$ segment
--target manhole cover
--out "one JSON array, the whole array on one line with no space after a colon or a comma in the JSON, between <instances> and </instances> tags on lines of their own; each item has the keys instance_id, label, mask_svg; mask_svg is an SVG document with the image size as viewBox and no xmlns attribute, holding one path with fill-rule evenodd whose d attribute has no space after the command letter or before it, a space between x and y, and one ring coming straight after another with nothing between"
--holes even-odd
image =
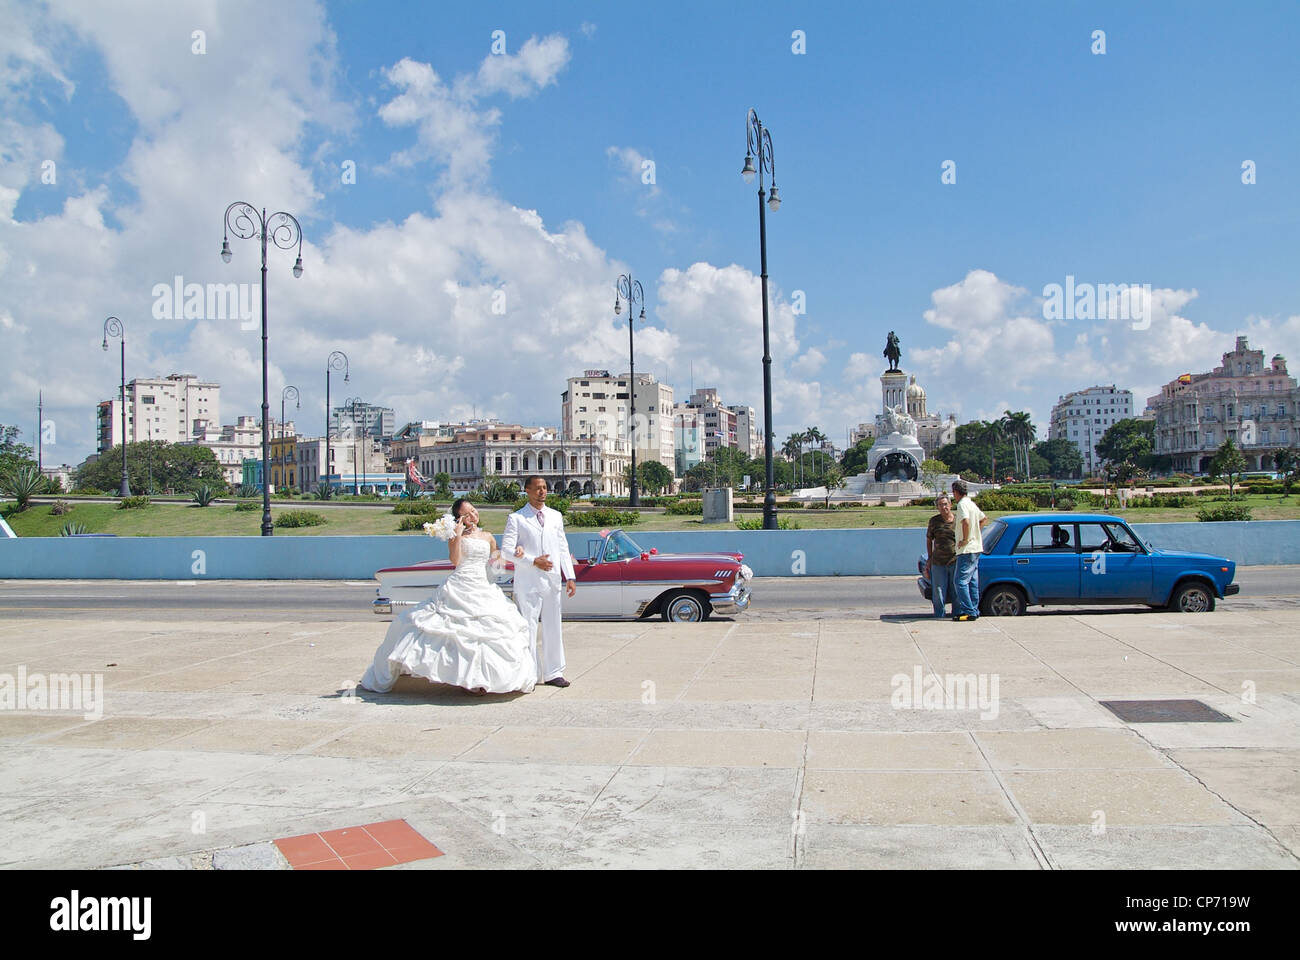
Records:
<instances>
[{"instance_id":1,"label":"manhole cover","mask_svg":"<svg viewBox=\"0 0 1300 960\"><path fill-rule=\"evenodd\" d=\"M1185 723L1224 722L1233 722L1233 718L1216 710L1197 700L1131 700L1127 701L1099 701L1122 720L1129 723L1181 722Z\"/></svg>"}]
</instances>

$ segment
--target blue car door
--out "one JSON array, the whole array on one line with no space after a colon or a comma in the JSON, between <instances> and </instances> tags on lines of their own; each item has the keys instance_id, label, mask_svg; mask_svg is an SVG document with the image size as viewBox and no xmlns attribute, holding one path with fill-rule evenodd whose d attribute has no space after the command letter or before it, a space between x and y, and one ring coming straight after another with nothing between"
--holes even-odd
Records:
<instances>
[{"instance_id":1,"label":"blue car door","mask_svg":"<svg viewBox=\"0 0 1300 960\"><path fill-rule=\"evenodd\" d=\"M1079 523L1079 539L1083 572L1081 578L1081 596L1083 600L1148 602L1151 598L1152 586L1152 559L1124 524L1118 522L1094 523Z\"/></svg>"},{"instance_id":2,"label":"blue car door","mask_svg":"<svg viewBox=\"0 0 1300 960\"><path fill-rule=\"evenodd\" d=\"M1034 523L1025 528L1010 557L1013 574L1026 585L1038 601L1074 601L1079 598L1080 582L1080 560L1075 545L1074 524Z\"/></svg>"}]
</instances>

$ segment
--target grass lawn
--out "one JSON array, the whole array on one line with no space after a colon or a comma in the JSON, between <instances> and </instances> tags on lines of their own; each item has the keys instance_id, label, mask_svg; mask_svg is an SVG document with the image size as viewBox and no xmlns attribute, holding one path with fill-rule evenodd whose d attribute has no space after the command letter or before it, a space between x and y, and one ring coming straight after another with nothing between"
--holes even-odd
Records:
<instances>
[{"instance_id":1,"label":"grass lawn","mask_svg":"<svg viewBox=\"0 0 1300 960\"><path fill-rule=\"evenodd\" d=\"M5 518L18 536L57 536L66 522L77 522L91 533L109 533L121 536L259 536L262 510L236 512L233 504L223 503L201 508L193 505L156 503L142 509L122 510L109 503L75 503L71 512L60 516L51 516L49 504L36 504L19 514L11 503L2 508ZM319 512L327 522L316 527L276 528L275 535L423 535L419 531L397 532L403 516L373 507L319 506L300 501L272 505L272 518L292 509ZM935 511L930 507L901 507L880 506L848 509L814 510L778 507L779 516L788 517L802 529L851 529L875 527L923 528ZM1235 501L1251 507L1255 520L1300 520L1300 496L1283 499L1276 495L1245 495ZM703 525L697 517L667 515L660 512L643 512L641 523L628 527L629 531L730 530L732 525ZM1196 507L1166 509L1133 509L1119 513L1132 523L1196 521ZM482 527L499 536L503 532L509 507L479 506ZM761 510L736 511L737 518L761 518ZM568 526L569 532L580 532L588 528Z\"/></svg>"}]
</instances>

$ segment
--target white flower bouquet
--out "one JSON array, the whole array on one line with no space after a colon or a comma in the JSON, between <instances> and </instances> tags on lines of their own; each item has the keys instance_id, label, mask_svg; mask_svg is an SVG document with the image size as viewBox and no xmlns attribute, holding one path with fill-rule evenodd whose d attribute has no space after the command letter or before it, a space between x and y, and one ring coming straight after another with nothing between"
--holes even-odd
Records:
<instances>
[{"instance_id":1,"label":"white flower bouquet","mask_svg":"<svg viewBox=\"0 0 1300 960\"><path fill-rule=\"evenodd\" d=\"M456 521L448 514L440 517L435 522L427 522L422 525L424 532L430 536L435 536L444 541L449 541L455 534Z\"/></svg>"}]
</instances>

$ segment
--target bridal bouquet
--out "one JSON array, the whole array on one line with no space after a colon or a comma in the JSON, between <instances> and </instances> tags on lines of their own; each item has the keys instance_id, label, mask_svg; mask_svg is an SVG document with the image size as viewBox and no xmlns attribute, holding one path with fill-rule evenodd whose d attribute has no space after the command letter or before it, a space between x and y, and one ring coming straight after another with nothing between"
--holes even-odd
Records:
<instances>
[{"instance_id":1,"label":"bridal bouquet","mask_svg":"<svg viewBox=\"0 0 1300 960\"><path fill-rule=\"evenodd\" d=\"M444 541L449 541L455 534L456 521L448 514L440 517L434 522L426 522L422 526L426 534L430 536L435 536Z\"/></svg>"}]
</instances>

